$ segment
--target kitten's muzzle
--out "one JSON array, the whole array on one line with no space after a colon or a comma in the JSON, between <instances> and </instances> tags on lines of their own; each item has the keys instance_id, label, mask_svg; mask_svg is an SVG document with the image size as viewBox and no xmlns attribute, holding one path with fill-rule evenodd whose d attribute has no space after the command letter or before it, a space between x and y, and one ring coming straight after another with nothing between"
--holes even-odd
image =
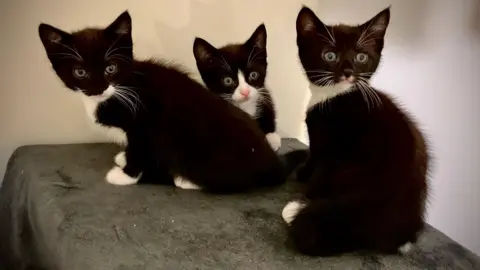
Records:
<instances>
[{"instance_id":1,"label":"kitten's muzzle","mask_svg":"<svg viewBox=\"0 0 480 270\"><path fill-rule=\"evenodd\" d=\"M343 72L343 76L345 76L347 78L352 77L354 73L354 70L352 69L346 68L348 69L344 69Z\"/></svg>"},{"instance_id":2,"label":"kitten's muzzle","mask_svg":"<svg viewBox=\"0 0 480 270\"><path fill-rule=\"evenodd\" d=\"M342 73L344 74L341 76L340 77L340 82L345 81L349 81L347 82L353 83L355 80L354 71L351 69L344 69Z\"/></svg>"}]
</instances>

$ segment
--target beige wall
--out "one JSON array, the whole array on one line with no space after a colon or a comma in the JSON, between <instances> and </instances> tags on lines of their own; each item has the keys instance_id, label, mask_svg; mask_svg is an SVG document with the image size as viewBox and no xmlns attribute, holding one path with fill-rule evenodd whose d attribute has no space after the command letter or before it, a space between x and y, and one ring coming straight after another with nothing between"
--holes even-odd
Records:
<instances>
[{"instance_id":1,"label":"beige wall","mask_svg":"<svg viewBox=\"0 0 480 270\"><path fill-rule=\"evenodd\" d=\"M20 145L39 143L64 143L102 140L102 136L93 131L84 114L82 105L75 95L64 88L51 70L37 34L38 23L42 21L69 30L81 28L87 25L106 25L125 9L129 9L133 18L135 52L139 57L160 56L178 60L195 70L192 52L192 42L195 35L202 36L216 45L246 39L261 21L265 21L268 33L269 69L268 81L279 111L279 126L286 134L304 139L302 126L303 108L308 97L307 84L299 68L295 45L295 17L302 3L312 7L325 22L359 22L365 20L386 6L392 4L392 22L387 34L387 42L383 63L374 81L376 86L394 94L414 113L429 135L435 156L434 169L432 175L432 194L427 221L480 254L480 210L480 168L478 161L480 157L479 130L479 92L477 79L480 68L480 30L473 30L479 25L477 0L270 0L145 0L137 1L115 0L85 0L81 1L63 0L0 0L0 66L0 176L11 152Z\"/></svg>"}]
</instances>

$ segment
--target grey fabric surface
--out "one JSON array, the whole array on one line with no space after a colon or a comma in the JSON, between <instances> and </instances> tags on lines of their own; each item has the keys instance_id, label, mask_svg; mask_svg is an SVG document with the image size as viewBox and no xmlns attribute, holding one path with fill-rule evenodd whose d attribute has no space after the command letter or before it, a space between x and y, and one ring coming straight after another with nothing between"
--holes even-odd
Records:
<instances>
[{"instance_id":1,"label":"grey fabric surface","mask_svg":"<svg viewBox=\"0 0 480 270\"><path fill-rule=\"evenodd\" d=\"M19 148L11 157L0 194L0 258L5 269L111 270L144 269L371 269L480 269L480 258L429 226L417 246L406 256L386 256L350 255L328 258L310 258L298 254L285 243L286 227L280 216L283 206L296 195L294 184L290 183L273 191L230 196L214 196L195 191L187 191L168 186L136 186L120 187L107 184L103 177L113 164L113 156L120 150L117 146L106 144L79 144L75 145L29 146ZM295 140L285 138L281 152L304 146Z\"/></svg>"}]
</instances>

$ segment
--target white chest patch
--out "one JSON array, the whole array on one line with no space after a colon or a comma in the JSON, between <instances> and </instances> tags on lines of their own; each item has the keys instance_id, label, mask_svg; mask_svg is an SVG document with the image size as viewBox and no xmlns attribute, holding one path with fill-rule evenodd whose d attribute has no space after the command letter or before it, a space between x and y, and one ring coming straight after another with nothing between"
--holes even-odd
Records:
<instances>
[{"instance_id":1,"label":"white chest patch","mask_svg":"<svg viewBox=\"0 0 480 270\"><path fill-rule=\"evenodd\" d=\"M111 127L102 125L97 122L96 113L98 107L102 105L102 103L112 96L115 90L113 86L109 86L102 95L96 96L87 96L82 93L80 94L82 98L88 118L94 123L95 129L99 130L110 138L112 139L112 141L118 144L127 145L127 140L126 133L122 129L115 127Z\"/></svg>"},{"instance_id":2,"label":"white chest patch","mask_svg":"<svg viewBox=\"0 0 480 270\"><path fill-rule=\"evenodd\" d=\"M258 110L258 104L260 96L259 92L256 88L249 85L246 81L245 77L241 71L239 71L237 77L238 75L238 86L232 95L232 99L234 104L241 109L250 115L254 118L258 117L257 116Z\"/></svg>"},{"instance_id":3,"label":"white chest patch","mask_svg":"<svg viewBox=\"0 0 480 270\"><path fill-rule=\"evenodd\" d=\"M318 86L310 83L311 96L307 107L307 111L311 109L314 106L319 103L325 102L325 101L338 95L343 94L351 90L352 84L346 81L344 81L331 86Z\"/></svg>"}]
</instances>

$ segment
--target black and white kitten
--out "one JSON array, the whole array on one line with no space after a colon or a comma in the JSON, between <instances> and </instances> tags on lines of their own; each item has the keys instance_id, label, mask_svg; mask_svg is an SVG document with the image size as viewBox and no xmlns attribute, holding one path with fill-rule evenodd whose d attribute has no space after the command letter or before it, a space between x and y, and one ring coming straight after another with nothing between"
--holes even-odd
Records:
<instances>
[{"instance_id":1,"label":"black and white kitten","mask_svg":"<svg viewBox=\"0 0 480 270\"><path fill-rule=\"evenodd\" d=\"M356 26L340 25L324 25L309 8L303 7L296 21L298 53L307 77L311 84L311 98L306 118L310 143L310 155L304 165L299 168L296 174L298 180L305 183L304 199L290 202L283 210L282 216L289 225L289 235L300 252L310 255L327 256L356 251L369 251L383 253L394 253L407 250L411 243L416 242L418 233L423 229L426 199L428 190L427 179L429 156L425 139L412 119L386 94L371 87L369 81L379 64L384 43L384 36L390 19L390 9L386 9L364 24Z\"/></svg>"},{"instance_id":2,"label":"black and white kitten","mask_svg":"<svg viewBox=\"0 0 480 270\"><path fill-rule=\"evenodd\" d=\"M244 191L259 186L279 185L286 180L279 158L266 141L256 122L246 113L210 92L179 69L170 65L165 65L153 60L147 61L138 61L133 58L130 14L126 10L112 24L105 28L88 28L72 33L68 33L46 24L39 24L39 34L53 68L58 76L68 88L82 95L85 101L87 111L96 124L109 128L113 128L125 133L128 143L125 151L115 157L116 165L106 174L106 180L110 183L118 185L131 185L139 181L172 184L185 189L203 189L207 191L224 193Z\"/></svg>"},{"instance_id":3,"label":"black and white kitten","mask_svg":"<svg viewBox=\"0 0 480 270\"><path fill-rule=\"evenodd\" d=\"M281 141L280 137L276 132L276 116L275 107L271 95L265 85L265 80L267 72L267 33L264 24L261 24L254 32L250 38L243 44L230 44L217 49L203 39L199 38L195 38L193 49L198 69L204 82L210 90L245 111L255 119L266 136L268 141L274 150L278 150L281 145Z\"/></svg>"}]
</instances>

